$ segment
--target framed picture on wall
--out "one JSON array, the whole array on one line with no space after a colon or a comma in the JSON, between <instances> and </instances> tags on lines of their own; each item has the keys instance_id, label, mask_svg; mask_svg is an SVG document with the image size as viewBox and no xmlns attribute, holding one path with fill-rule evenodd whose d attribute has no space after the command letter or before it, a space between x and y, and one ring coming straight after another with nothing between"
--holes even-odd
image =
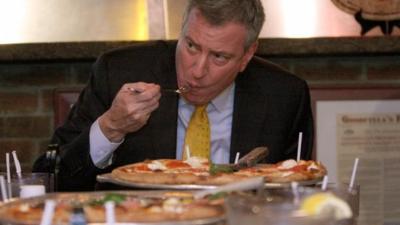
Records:
<instances>
[{"instance_id":1,"label":"framed picture on wall","mask_svg":"<svg viewBox=\"0 0 400 225\"><path fill-rule=\"evenodd\" d=\"M311 93L315 124L315 158L326 165L330 182L349 183L355 158L360 158L357 170L356 181L361 187L360 224L384 224L389 221L395 221L400 222L399 213L400 207L398 203L400 199L398 192L400 188L400 135L400 87L367 87L363 86L349 87L311 87Z\"/></svg>"}]
</instances>

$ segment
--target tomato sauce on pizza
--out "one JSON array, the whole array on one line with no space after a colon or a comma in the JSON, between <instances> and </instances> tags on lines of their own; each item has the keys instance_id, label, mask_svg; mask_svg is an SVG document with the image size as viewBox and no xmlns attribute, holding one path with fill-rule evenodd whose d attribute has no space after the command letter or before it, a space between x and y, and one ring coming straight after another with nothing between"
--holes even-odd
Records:
<instances>
[{"instance_id":1,"label":"tomato sauce on pizza","mask_svg":"<svg viewBox=\"0 0 400 225\"><path fill-rule=\"evenodd\" d=\"M214 165L204 158L193 157L186 160L169 159L147 160L143 162L135 163L117 168L112 171L112 176L118 179L130 182L145 184L188 184L211 185L220 185L237 181L250 177L261 176L265 178L266 182L277 183L297 181L317 180L322 178L327 172L324 166L319 162L311 160L301 160L298 162L292 159L286 160L273 164L258 164L253 167L238 169L240 170L222 170L217 173L212 172Z\"/></svg>"}]
</instances>

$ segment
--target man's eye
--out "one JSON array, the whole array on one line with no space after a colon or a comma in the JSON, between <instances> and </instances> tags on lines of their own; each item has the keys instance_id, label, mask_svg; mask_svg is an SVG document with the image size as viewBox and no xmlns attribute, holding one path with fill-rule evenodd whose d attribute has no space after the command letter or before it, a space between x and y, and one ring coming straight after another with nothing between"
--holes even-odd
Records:
<instances>
[{"instance_id":1,"label":"man's eye","mask_svg":"<svg viewBox=\"0 0 400 225\"><path fill-rule=\"evenodd\" d=\"M219 64L223 64L227 62L228 61L228 57L225 56L221 54L214 54L215 61Z\"/></svg>"},{"instance_id":2,"label":"man's eye","mask_svg":"<svg viewBox=\"0 0 400 225\"><path fill-rule=\"evenodd\" d=\"M192 51L196 51L196 48L194 44L190 42L187 43L187 47L190 51L194 52Z\"/></svg>"}]
</instances>

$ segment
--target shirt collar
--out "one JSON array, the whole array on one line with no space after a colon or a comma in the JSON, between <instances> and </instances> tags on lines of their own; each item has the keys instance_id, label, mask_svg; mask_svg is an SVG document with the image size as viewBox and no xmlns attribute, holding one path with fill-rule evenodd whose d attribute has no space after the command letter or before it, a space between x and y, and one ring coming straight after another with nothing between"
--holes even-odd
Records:
<instances>
[{"instance_id":1,"label":"shirt collar","mask_svg":"<svg viewBox=\"0 0 400 225\"><path fill-rule=\"evenodd\" d=\"M218 112L221 112L232 106L231 101L232 103L233 96L235 85L233 82L230 86L229 86L221 93L215 98L211 101L211 103L215 108Z\"/></svg>"}]
</instances>

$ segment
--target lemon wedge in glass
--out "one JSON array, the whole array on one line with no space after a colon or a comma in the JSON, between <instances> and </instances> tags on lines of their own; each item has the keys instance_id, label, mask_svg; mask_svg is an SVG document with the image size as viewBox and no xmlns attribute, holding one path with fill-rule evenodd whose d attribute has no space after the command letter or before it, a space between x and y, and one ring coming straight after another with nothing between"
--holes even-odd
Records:
<instances>
[{"instance_id":1,"label":"lemon wedge in glass","mask_svg":"<svg viewBox=\"0 0 400 225\"><path fill-rule=\"evenodd\" d=\"M308 215L323 215L332 213L335 219L339 220L342 219L348 219L352 217L352 211L350 207L347 202L331 193L327 192L320 192L322 193L317 193L309 196L304 199L300 205L300 209Z\"/></svg>"}]
</instances>

